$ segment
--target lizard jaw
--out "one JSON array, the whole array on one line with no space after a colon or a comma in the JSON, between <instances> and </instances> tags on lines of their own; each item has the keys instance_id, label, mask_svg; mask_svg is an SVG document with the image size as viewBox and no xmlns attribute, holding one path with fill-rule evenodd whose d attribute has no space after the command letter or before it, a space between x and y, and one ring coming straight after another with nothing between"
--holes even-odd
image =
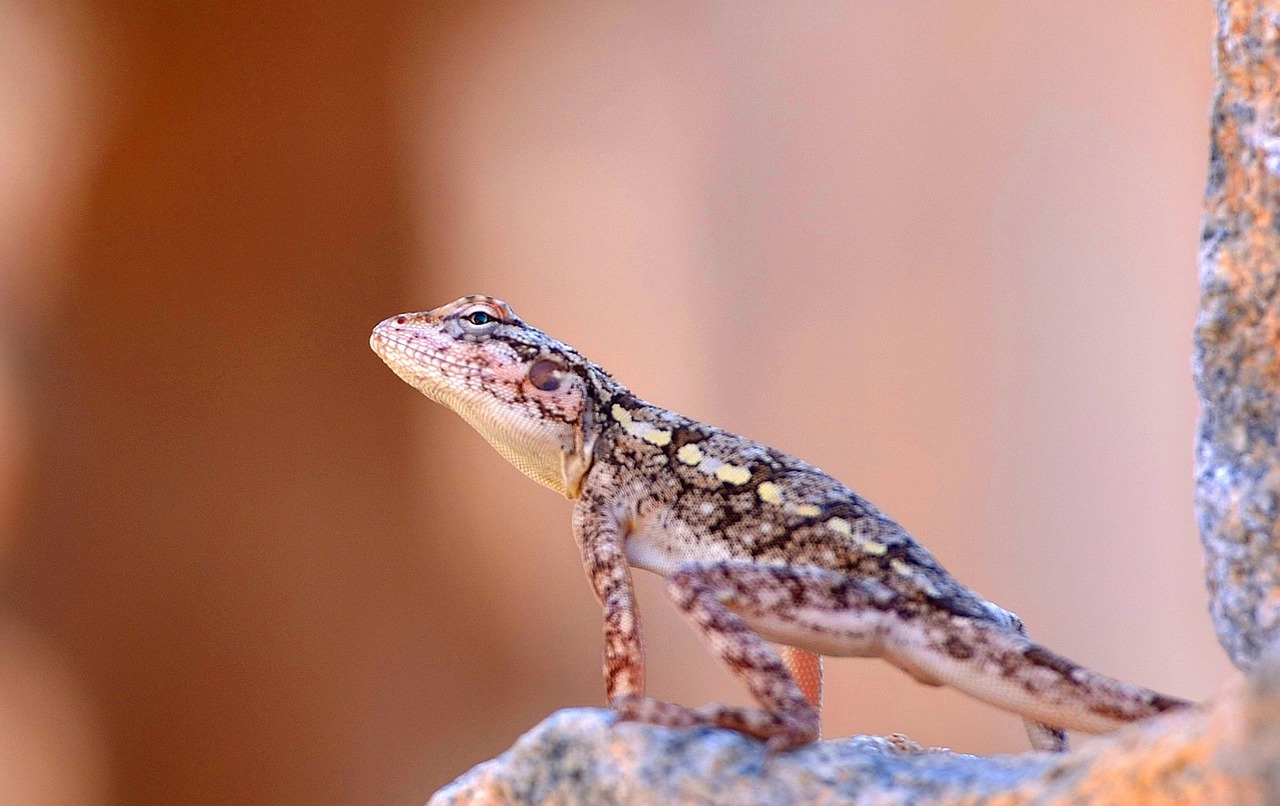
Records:
<instances>
[{"instance_id":1,"label":"lizard jaw","mask_svg":"<svg viewBox=\"0 0 1280 806\"><path fill-rule=\"evenodd\" d=\"M461 339L450 332L448 317L458 303L431 311L391 317L375 326L369 345L397 375L426 396L455 411L474 427L501 455L528 477L570 498L576 498L590 461L590 443L581 432L585 399L583 390L567 386L552 393L537 389L529 379L532 363L499 338L484 342Z\"/></svg>"}]
</instances>

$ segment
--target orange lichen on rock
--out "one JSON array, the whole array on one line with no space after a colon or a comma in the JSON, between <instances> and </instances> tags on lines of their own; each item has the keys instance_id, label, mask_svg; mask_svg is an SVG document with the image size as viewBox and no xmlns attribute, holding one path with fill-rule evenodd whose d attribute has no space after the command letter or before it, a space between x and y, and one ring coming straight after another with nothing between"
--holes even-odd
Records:
<instances>
[{"instance_id":1,"label":"orange lichen on rock","mask_svg":"<svg viewBox=\"0 0 1280 806\"><path fill-rule=\"evenodd\" d=\"M1280 394L1280 124L1280 20L1276 3L1257 0L1218 1L1219 27L1216 56L1218 81L1213 104L1210 160L1200 258L1201 307L1195 334L1195 372L1202 408L1197 445L1197 508L1205 555L1210 607L1219 638L1236 665L1248 670L1265 648L1280 637L1280 608L1273 606L1280 584Z\"/></svg>"}]
</instances>

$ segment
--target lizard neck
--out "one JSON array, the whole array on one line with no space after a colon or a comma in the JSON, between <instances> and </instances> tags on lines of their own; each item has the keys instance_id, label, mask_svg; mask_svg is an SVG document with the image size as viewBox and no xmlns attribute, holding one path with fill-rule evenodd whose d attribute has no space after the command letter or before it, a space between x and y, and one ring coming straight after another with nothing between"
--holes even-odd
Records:
<instances>
[{"instance_id":1,"label":"lizard neck","mask_svg":"<svg viewBox=\"0 0 1280 806\"><path fill-rule=\"evenodd\" d=\"M670 454L678 449L691 434L692 421L681 415L638 398L628 390L619 386L614 389L612 394L602 398L595 414L595 419L599 426L598 460L616 465L612 470L628 469L634 471L657 468L653 456Z\"/></svg>"},{"instance_id":2,"label":"lizard neck","mask_svg":"<svg viewBox=\"0 0 1280 806\"><path fill-rule=\"evenodd\" d=\"M576 499L581 495L584 482L592 469L607 461L601 457L608 453L616 436L613 432L618 423L613 413L616 407L635 404L645 405L605 370L593 363L583 362L577 370L591 392L577 423L577 443L573 452L565 457L563 471L564 487L561 491L570 499Z\"/></svg>"}]
</instances>

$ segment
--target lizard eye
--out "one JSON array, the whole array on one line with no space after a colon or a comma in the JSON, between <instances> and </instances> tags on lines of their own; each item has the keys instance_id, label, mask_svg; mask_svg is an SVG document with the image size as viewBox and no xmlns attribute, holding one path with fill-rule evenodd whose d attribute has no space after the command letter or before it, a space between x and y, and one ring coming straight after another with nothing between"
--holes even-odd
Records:
<instances>
[{"instance_id":1,"label":"lizard eye","mask_svg":"<svg viewBox=\"0 0 1280 806\"><path fill-rule=\"evenodd\" d=\"M461 335L472 339L481 340L486 338L495 330L502 320L499 314L491 308L480 306L474 306L459 315L457 320Z\"/></svg>"},{"instance_id":2,"label":"lizard eye","mask_svg":"<svg viewBox=\"0 0 1280 806\"><path fill-rule=\"evenodd\" d=\"M551 360L543 359L534 363L529 369L529 380L532 385L539 390L549 392L557 390L560 386L564 375L564 371L560 364Z\"/></svg>"}]
</instances>

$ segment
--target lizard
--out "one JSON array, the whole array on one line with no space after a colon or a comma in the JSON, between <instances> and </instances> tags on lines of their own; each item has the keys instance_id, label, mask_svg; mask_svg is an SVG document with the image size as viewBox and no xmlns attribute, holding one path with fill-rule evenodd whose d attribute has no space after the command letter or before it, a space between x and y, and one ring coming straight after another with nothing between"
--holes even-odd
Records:
<instances>
[{"instance_id":1,"label":"lizard","mask_svg":"<svg viewBox=\"0 0 1280 806\"><path fill-rule=\"evenodd\" d=\"M1100 674L1031 641L1019 619L958 582L903 526L833 477L791 455L644 401L577 350L524 322L506 302L475 294L432 310L389 317L374 328L370 346L398 376L428 397L455 411L523 474L574 501L571 528L604 620L604 675L608 706L621 719L673 727L720 726L760 738L774 751L799 747L820 737L820 656L881 657L927 686L949 685L977 699L1023 717L1034 749L1065 751L1067 729L1097 734L1192 703ZM632 567L662 575L669 597L748 690L759 708L711 703L696 709L646 696L641 628L631 572Z\"/></svg>"}]
</instances>

